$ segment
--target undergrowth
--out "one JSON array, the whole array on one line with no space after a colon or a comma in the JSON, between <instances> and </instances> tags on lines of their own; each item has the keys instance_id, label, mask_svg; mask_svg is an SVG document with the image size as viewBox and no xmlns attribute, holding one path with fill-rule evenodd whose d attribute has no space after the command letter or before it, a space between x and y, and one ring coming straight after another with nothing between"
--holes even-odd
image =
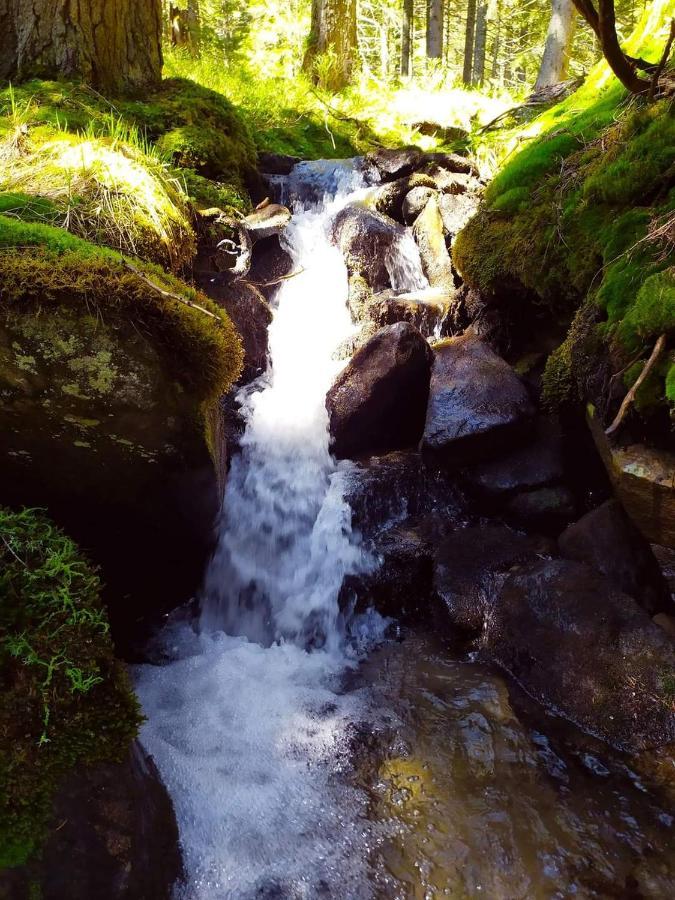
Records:
<instances>
[{"instance_id":1,"label":"undergrowth","mask_svg":"<svg viewBox=\"0 0 675 900\"><path fill-rule=\"evenodd\" d=\"M16 512L0 506L0 680L3 695L0 718L0 868L21 865L39 850L49 827L52 801L63 779L78 766L123 759L142 719L122 665L115 660L106 614L100 598L100 578L73 542L38 510Z\"/></svg>"}]
</instances>

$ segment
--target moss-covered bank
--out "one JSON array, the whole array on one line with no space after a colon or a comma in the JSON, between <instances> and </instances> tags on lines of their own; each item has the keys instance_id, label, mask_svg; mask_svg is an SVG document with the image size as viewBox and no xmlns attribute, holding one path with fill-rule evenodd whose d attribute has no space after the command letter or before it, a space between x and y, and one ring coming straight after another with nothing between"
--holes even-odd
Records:
<instances>
[{"instance_id":1,"label":"moss-covered bank","mask_svg":"<svg viewBox=\"0 0 675 900\"><path fill-rule=\"evenodd\" d=\"M52 801L62 781L77 766L125 759L140 722L138 706L121 665L114 658L106 614L101 601L99 576L75 545L40 512L33 510L13 511L0 506L0 679L2 690L0 720L0 868L18 866L39 850L49 821Z\"/></svg>"},{"instance_id":2,"label":"moss-covered bank","mask_svg":"<svg viewBox=\"0 0 675 900\"><path fill-rule=\"evenodd\" d=\"M650 103L630 98L601 63L578 92L540 118L529 130L538 135L505 165L488 188L482 209L455 241L454 259L469 284L482 290L491 304L515 306L522 321L523 307L557 322L573 322L565 342L549 359L545 379L546 398L554 404L590 396L607 415L614 412L622 391L611 393L608 381L619 372L625 389L633 383L644 366L658 335L675 333L675 265L673 219L675 212L675 117L670 99ZM639 393L637 408L663 437L668 430L668 409L675 408L673 353L665 355ZM668 22L675 11L673 0L656 2L631 41L632 51L656 61L661 53Z\"/></svg>"}]
</instances>

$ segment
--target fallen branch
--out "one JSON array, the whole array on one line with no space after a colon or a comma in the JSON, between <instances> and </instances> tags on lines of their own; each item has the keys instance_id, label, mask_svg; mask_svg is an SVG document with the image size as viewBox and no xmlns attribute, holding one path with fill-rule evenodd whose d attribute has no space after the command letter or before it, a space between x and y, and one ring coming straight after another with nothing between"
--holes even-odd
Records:
<instances>
[{"instance_id":1,"label":"fallen branch","mask_svg":"<svg viewBox=\"0 0 675 900\"><path fill-rule=\"evenodd\" d=\"M163 288L147 276L140 270L132 264L126 260L123 261L124 266L138 277L159 294L164 297L175 300L191 308L195 309L222 324L222 321L220 317L199 305L178 294Z\"/></svg>"},{"instance_id":2,"label":"fallen branch","mask_svg":"<svg viewBox=\"0 0 675 900\"><path fill-rule=\"evenodd\" d=\"M665 334L662 334L656 342L649 358L642 371L631 388L626 395L614 420L604 434L611 435L619 428L639 389L646 379L658 360L665 347L666 339Z\"/></svg>"},{"instance_id":3,"label":"fallen branch","mask_svg":"<svg viewBox=\"0 0 675 900\"><path fill-rule=\"evenodd\" d=\"M267 287L276 285L284 281L295 277L305 272L307 270L303 267L291 273L281 276L275 280L264 282L259 282L247 281L247 283L257 287Z\"/></svg>"}]
</instances>

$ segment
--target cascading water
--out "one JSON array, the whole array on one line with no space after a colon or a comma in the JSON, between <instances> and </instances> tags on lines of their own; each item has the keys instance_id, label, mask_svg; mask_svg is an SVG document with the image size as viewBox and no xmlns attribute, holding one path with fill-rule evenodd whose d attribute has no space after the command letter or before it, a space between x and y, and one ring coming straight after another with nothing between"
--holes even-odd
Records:
<instances>
[{"instance_id":1,"label":"cascading water","mask_svg":"<svg viewBox=\"0 0 675 900\"><path fill-rule=\"evenodd\" d=\"M185 626L171 632L173 662L161 667L139 667L136 686L147 718L141 740L155 758L175 803L186 867L185 897L211 900L224 897L293 896L368 896L365 797L339 780L347 759L348 724L358 716L359 694L336 694L341 675L354 659L337 603L344 574L359 572L370 564L350 526L350 511L342 496L341 471L329 453L325 394L341 364L333 360L334 349L353 332L347 305L347 272L339 252L330 242L328 230L332 216L347 199L358 197L358 177L348 167L314 169L314 180L338 187L336 196L311 209L298 209L285 237L298 273L282 286L270 334L270 369L266 376L240 396L247 423L241 453L233 460L220 522L218 547L207 573L199 633Z\"/></svg>"}]
</instances>

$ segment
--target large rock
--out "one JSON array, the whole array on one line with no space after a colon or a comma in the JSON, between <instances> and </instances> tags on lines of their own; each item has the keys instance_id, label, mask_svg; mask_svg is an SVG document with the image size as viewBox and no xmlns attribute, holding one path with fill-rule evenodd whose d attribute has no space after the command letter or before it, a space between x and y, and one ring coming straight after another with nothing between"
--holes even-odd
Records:
<instances>
[{"instance_id":1,"label":"large rock","mask_svg":"<svg viewBox=\"0 0 675 900\"><path fill-rule=\"evenodd\" d=\"M292 258L281 242L279 235L273 235L267 238L257 240L253 246L251 266L247 277L247 281L257 287L269 303L272 299L281 284L285 280L286 276L292 273L294 268L294 263Z\"/></svg>"},{"instance_id":2,"label":"large rock","mask_svg":"<svg viewBox=\"0 0 675 900\"><path fill-rule=\"evenodd\" d=\"M438 194L435 187L423 186L416 186L410 190L405 196L402 202L401 209L401 217L405 225L412 225L419 215L422 213L430 199Z\"/></svg>"},{"instance_id":3,"label":"large rock","mask_svg":"<svg viewBox=\"0 0 675 900\"><path fill-rule=\"evenodd\" d=\"M459 193L457 194L442 194L438 200L443 229L447 240L452 242L459 233L476 213L480 202L479 197L473 193Z\"/></svg>"},{"instance_id":4,"label":"large rock","mask_svg":"<svg viewBox=\"0 0 675 900\"><path fill-rule=\"evenodd\" d=\"M545 555L551 555L555 548L554 543L538 537L527 537L502 525L477 525L456 530L437 543L434 550L434 586L446 606L452 624L462 630L474 634L481 633L496 588L498 575L507 571L517 564L534 560Z\"/></svg>"},{"instance_id":5,"label":"large rock","mask_svg":"<svg viewBox=\"0 0 675 900\"><path fill-rule=\"evenodd\" d=\"M626 511L646 539L653 543L675 548L675 481L673 477L675 470L675 454L638 444L622 447L614 446L608 439L593 409L589 408L588 420L595 443L618 497Z\"/></svg>"},{"instance_id":6,"label":"large rock","mask_svg":"<svg viewBox=\"0 0 675 900\"><path fill-rule=\"evenodd\" d=\"M422 444L423 450L445 461L454 462L498 455L523 436L534 413L534 407L524 386L511 367L470 331L461 336L445 340L436 345L427 413Z\"/></svg>"},{"instance_id":7,"label":"large rock","mask_svg":"<svg viewBox=\"0 0 675 900\"><path fill-rule=\"evenodd\" d=\"M215 277L200 283L204 292L227 312L240 335L244 351L244 365L239 383L248 383L264 372L267 366L268 342L268 328L272 320L272 312L267 302L259 290L250 283L242 281L232 281L227 278Z\"/></svg>"},{"instance_id":8,"label":"large rock","mask_svg":"<svg viewBox=\"0 0 675 900\"><path fill-rule=\"evenodd\" d=\"M432 353L428 344L419 331L409 324L401 322L381 329L355 355L328 392L326 403L329 415L332 450L338 458L354 458L411 446L418 442L422 432L428 394Z\"/></svg>"},{"instance_id":9,"label":"large rock","mask_svg":"<svg viewBox=\"0 0 675 900\"><path fill-rule=\"evenodd\" d=\"M528 531L543 531L548 534L556 535L572 521L578 513L574 496L566 485L553 485L519 493L508 501L504 513L508 521Z\"/></svg>"},{"instance_id":10,"label":"large rock","mask_svg":"<svg viewBox=\"0 0 675 900\"><path fill-rule=\"evenodd\" d=\"M668 586L649 544L629 519L618 501L610 500L584 516L565 530L559 537L560 552L564 557L586 563L604 575L619 590L633 597L652 616L660 612L671 613L675 611Z\"/></svg>"},{"instance_id":11,"label":"large rock","mask_svg":"<svg viewBox=\"0 0 675 900\"><path fill-rule=\"evenodd\" d=\"M336 216L333 223L333 239L343 254L349 274L361 276L372 290L381 290L392 286L388 265L388 256L405 235L405 230L400 224L377 212L369 209L365 205L351 204L343 208Z\"/></svg>"},{"instance_id":12,"label":"large rock","mask_svg":"<svg viewBox=\"0 0 675 900\"><path fill-rule=\"evenodd\" d=\"M390 182L386 182L374 188L367 199L367 203L377 211L394 219L400 223L404 222L403 210L405 199L411 191L420 190L435 192L436 184L431 176L415 173L415 174Z\"/></svg>"},{"instance_id":13,"label":"large rock","mask_svg":"<svg viewBox=\"0 0 675 900\"><path fill-rule=\"evenodd\" d=\"M282 233L290 222L292 216L290 210L281 204L268 203L248 215L241 221L254 242Z\"/></svg>"},{"instance_id":14,"label":"large rock","mask_svg":"<svg viewBox=\"0 0 675 900\"><path fill-rule=\"evenodd\" d=\"M618 746L636 750L675 741L675 710L672 700L672 685L675 674L675 643L637 604L589 567L566 559L536 562L513 572L504 584L489 613L483 639L484 650L516 678L531 695L558 710L578 724Z\"/></svg>"},{"instance_id":15,"label":"large rock","mask_svg":"<svg viewBox=\"0 0 675 900\"><path fill-rule=\"evenodd\" d=\"M387 290L375 293L358 286L354 278L350 286L349 305L354 320L363 324L371 323L378 328L404 321L413 325L427 338L443 332L443 326L452 306L452 297L440 290L431 288L399 293L392 290Z\"/></svg>"},{"instance_id":16,"label":"large rock","mask_svg":"<svg viewBox=\"0 0 675 900\"><path fill-rule=\"evenodd\" d=\"M416 220L413 227L413 235L419 248L423 269L431 287L442 291L450 296L454 293L455 283L450 256L446 247L441 216L436 196L432 196Z\"/></svg>"},{"instance_id":17,"label":"large rock","mask_svg":"<svg viewBox=\"0 0 675 900\"><path fill-rule=\"evenodd\" d=\"M177 827L172 804L153 762L138 744L134 745L123 763L82 767L61 786L54 803L53 824L39 859L23 867L0 873L0 899L5 900L28 900L36 896L36 886L43 900L117 900L169 900L183 872Z\"/></svg>"},{"instance_id":18,"label":"large rock","mask_svg":"<svg viewBox=\"0 0 675 900\"><path fill-rule=\"evenodd\" d=\"M384 182L392 181L412 174L421 164L425 156L423 152L413 147L397 149L378 149L369 154L366 159L376 170L380 178Z\"/></svg>"}]
</instances>

